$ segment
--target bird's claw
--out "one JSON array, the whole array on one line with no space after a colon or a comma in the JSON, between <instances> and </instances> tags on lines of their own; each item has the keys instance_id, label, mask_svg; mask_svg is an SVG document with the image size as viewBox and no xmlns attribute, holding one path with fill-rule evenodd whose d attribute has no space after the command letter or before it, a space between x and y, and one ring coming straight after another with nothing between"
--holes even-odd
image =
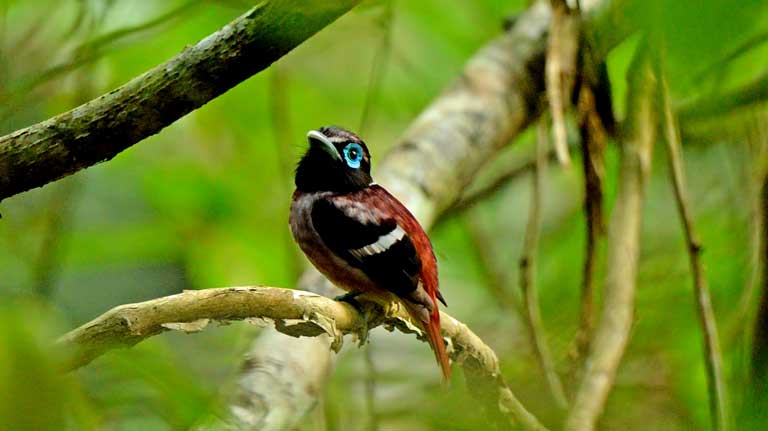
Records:
<instances>
[{"instance_id":1,"label":"bird's claw","mask_svg":"<svg viewBox=\"0 0 768 431\"><path fill-rule=\"evenodd\" d=\"M335 297L334 300L336 301L345 302L357 309L361 309L361 304L355 299L363 293L359 291L351 291L344 294Z\"/></svg>"},{"instance_id":2,"label":"bird's claw","mask_svg":"<svg viewBox=\"0 0 768 431\"><path fill-rule=\"evenodd\" d=\"M363 292L357 291L351 291L335 297L334 300L347 303L357 310L362 316L362 325L356 333L358 337L358 346L361 347L368 341L368 336L369 328L368 321L370 317L370 307L362 305L356 298L363 294Z\"/></svg>"}]
</instances>

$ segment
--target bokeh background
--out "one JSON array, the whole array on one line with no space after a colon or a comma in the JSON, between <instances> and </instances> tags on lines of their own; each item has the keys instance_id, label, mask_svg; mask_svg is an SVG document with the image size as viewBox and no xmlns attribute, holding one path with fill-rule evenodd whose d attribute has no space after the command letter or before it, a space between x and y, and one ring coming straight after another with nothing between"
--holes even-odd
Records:
<instances>
[{"instance_id":1,"label":"bokeh background","mask_svg":"<svg viewBox=\"0 0 768 431\"><path fill-rule=\"evenodd\" d=\"M210 329L196 335L163 334L130 349L112 352L72 375L58 374L51 345L56 336L91 319L114 306L194 289L259 284L292 288L306 262L291 239L287 223L294 165L306 145L305 131L332 123L362 132L376 163L421 110L451 82L476 50L502 31L502 21L525 8L524 0L366 1L269 68L112 160L0 203L0 430L181 430L222 411L245 351L258 329L243 323ZM112 89L173 56L246 11L252 4L240 0L182 1L110 0L0 1L0 130L5 134L64 111ZM687 257L670 185L663 145L657 145L644 214L636 315L632 338L600 427L611 430L687 430L709 428L705 371ZM752 318L760 289L758 195L768 147L768 115L764 104L759 103L683 125L685 162L694 216L705 250L704 259L723 344L726 376L733 408L738 411L747 385ZM530 347L520 313L517 265L529 206L530 177L521 174L486 201L440 221L431 234L439 261L441 285L452 315L466 323L499 353L505 378L527 406L550 425L563 415L553 403ZM759 1L708 0L680 2L658 0L627 5L629 18L641 26L653 25L669 33L670 86L677 107L702 98L715 98L766 74L768 61L768 9ZM547 338L567 388L573 388L573 355L585 234L582 207L582 176L577 162L569 170L553 165L546 172L537 282ZM460 381L442 390L428 346L409 337L376 329L370 346L377 378L375 412L382 430L484 430L482 415ZM366 422L363 381L368 374L361 351L347 342L320 405L301 430L355 430ZM633 35L612 51L607 61L618 118L623 118L626 90L625 76L639 38ZM529 131L510 145L480 173L477 183L482 185L531 155L534 137ZM617 148L611 143L607 156L608 203L613 198L617 176ZM718 61L755 36L761 41L730 61Z\"/></svg>"}]
</instances>

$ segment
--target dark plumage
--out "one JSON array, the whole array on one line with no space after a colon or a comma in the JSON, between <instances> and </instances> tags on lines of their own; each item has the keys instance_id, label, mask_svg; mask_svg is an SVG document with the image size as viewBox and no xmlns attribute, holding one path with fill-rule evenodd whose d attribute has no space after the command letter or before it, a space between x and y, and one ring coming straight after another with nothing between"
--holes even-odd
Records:
<instances>
[{"instance_id":1,"label":"dark plumage","mask_svg":"<svg viewBox=\"0 0 768 431\"><path fill-rule=\"evenodd\" d=\"M310 146L298 165L296 171L296 186L291 207L290 224L294 238L312 263L334 284L347 291L366 293L385 301L396 299L401 301L414 319L424 328L446 380L450 375L450 366L440 331L438 300L445 303L439 291L436 261L427 235L410 212L395 198L383 188L375 184L370 175L370 155L364 142L351 132L338 127L325 127L308 133Z\"/></svg>"}]
</instances>

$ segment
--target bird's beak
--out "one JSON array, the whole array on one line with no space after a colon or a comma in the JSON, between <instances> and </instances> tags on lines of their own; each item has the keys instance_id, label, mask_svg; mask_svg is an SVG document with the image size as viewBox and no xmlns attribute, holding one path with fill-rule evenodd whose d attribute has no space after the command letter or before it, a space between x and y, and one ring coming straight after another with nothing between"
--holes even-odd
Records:
<instances>
[{"instance_id":1,"label":"bird's beak","mask_svg":"<svg viewBox=\"0 0 768 431\"><path fill-rule=\"evenodd\" d=\"M341 157L338 151L330 140L325 135L320 132L315 130L310 130L307 135L308 140L311 147L316 147L324 151L330 155L334 160L341 160Z\"/></svg>"}]
</instances>

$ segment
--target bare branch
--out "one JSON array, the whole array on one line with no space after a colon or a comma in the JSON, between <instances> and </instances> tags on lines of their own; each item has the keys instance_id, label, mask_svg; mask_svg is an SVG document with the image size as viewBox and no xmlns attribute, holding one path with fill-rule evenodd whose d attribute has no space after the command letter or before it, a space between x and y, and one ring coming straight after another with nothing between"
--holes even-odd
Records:
<instances>
[{"instance_id":1,"label":"bare branch","mask_svg":"<svg viewBox=\"0 0 768 431\"><path fill-rule=\"evenodd\" d=\"M645 186L651 163L652 146L655 139L654 110L653 96L654 78L644 47L640 46L630 70L627 117L628 121L628 134L623 142L621 154L621 167L618 192L607 236L607 270L604 283L604 297L600 321L597 327L573 404L565 423L566 431L588 431L594 429L597 419L601 415L630 335L632 325L639 249L639 237Z\"/></svg>"},{"instance_id":2,"label":"bare branch","mask_svg":"<svg viewBox=\"0 0 768 431\"><path fill-rule=\"evenodd\" d=\"M190 291L139 303L118 306L61 337L57 344L66 354L65 369L72 369L85 365L111 349L132 346L150 337L169 330L177 330L190 333L201 331L212 323L244 320L262 326L272 326L279 332L295 337L307 337L328 336L333 340L331 346L336 352L341 348L343 334L356 333L380 325L406 333L414 333L425 340L421 333L410 321L404 308L397 306L383 307L376 303L361 300L362 314L350 305L309 292L271 287L234 287ZM449 343L449 354L453 361L463 366L470 386L497 393L496 410L503 408L517 421L528 429L544 429L533 416L520 405L501 378L496 355L485 343L463 324L447 314L441 313L442 333ZM485 388L490 381L496 384L491 388Z\"/></svg>"},{"instance_id":3,"label":"bare branch","mask_svg":"<svg viewBox=\"0 0 768 431\"><path fill-rule=\"evenodd\" d=\"M123 150L160 130L266 67L354 6L358 0L330 2L315 0L303 3L300 7L288 0L265 0L260 4L218 31L170 60L139 76L121 87L65 113L0 138L0 199L37 187L102 161L110 159Z\"/></svg>"},{"instance_id":4,"label":"bare branch","mask_svg":"<svg viewBox=\"0 0 768 431\"><path fill-rule=\"evenodd\" d=\"M533 176L528 221L526 228L522 253L519 262L520 286L523 294L525 315L528 324L529 338L537 359L546 379L553 398L559 407L565 409L568 404L562 384L558 375L548 346L546 342L546 336L540 313L540 309L535 281L536 263L541 222L541 202L542 198L547 145L547 123L542 119L537 127L536 160Z\"/></svg>"},{"instance_id":5,"label":"bare branch","mask_svg":"<svg viewBox=\"0 0 768 431\"><path fill-rule=\"evenodd\" d=\"M571 103L570 96L572 92L576 75L578 53L579 49L580 15L578 10L572 11L564 0L551 0L552 10L552 18L549 33L545 72L547 95L551 112L555 150L560 163L566 166L570 164L570 158L568 150L565 117L565 113Z\"/></svg>"},{"instance_id":6,"label":"bare branch","mask_svg":"<svg viewBox=\"0 0 768 431\"><path fill-rule=\"evenodd\" d=\"M666 77L662 66L658 65L658 94L662 104L664 129L670 172L676 203L684 232L693 280L693 286L698 314L703 336L708 388L709 392L710 412L714 430L725 430L729 428L727 412L726 390L722 370L722 357L717 326L701 258L702 246L695 230L689 205L683 170L681 141L675 116L672 109Z\"/></svg>"}]
</instances>

